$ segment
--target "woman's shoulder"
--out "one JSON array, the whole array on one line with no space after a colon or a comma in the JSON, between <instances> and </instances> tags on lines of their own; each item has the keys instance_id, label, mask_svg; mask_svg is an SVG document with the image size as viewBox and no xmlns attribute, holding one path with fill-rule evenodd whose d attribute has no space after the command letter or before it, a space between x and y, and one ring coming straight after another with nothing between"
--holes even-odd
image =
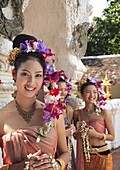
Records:
<instances>
[{"instance_id":1,"label":"woman's shoulder","mask_svg":"<svg viewBox=\"0 0 120 170\"><path fill-rule=\"evenodd\" d=\"M11 116L16 112L16 109L14 101L11 101L11 102L5 105L0 111L0 124L5 122L6 120L7 119Z\"/></svg>"},{"instance_id":2,"label":"woman's shoulder","mask_svg":"<svg viewBox=\"0 0 120 170\"><path fill-rule=\"evenodd\" d=\"M75 110L73 114L74 121L75 120L79 120L81 115L83 111L83 109L77 109L79 110Z\"/></svg>"},{"instance_id":3,"label":"woman's shoulder","mask_svg":"<svg viewBox=\"0 0 120 170\"><path fill-rule=\"evenodd\" d=\"M36 101L36 109L44 109L46 106L44 102L37 100Z\"/></svg>"},{"instance_id":4,"label":"woman's shoulder","mask_svg":"<svg viewBox=\"0 0 120 170\"><path fill-rule=\"evenodd\" d=\"M105 117L111 116L110 112L108 112L110 111L104 108L101 110L101 114L104 118Z\"/></svg>"},{"instance_id":5,"label":"woman's shoulder","mask_svg":"<svg viewBox=\"0 0 120 170\"><path fill-rule=\"evenodd\" d=\"M82 113L83 111L83 109L78 109L74 111L74 115L77 115Z\"/></svg>"},{"instance_id":6,"label":"woman's shoulder","mask_svg":"<svg viewBox=\"0 0 120 170\"><path fill-rule=\"evenodd\" d=\"M15 104L14 106L14 101L12 101L10 102L4 106L4 107L0 109L0 114L4 112L4 113L7 112L7 113L13 111L15 107L16 110Z\"/></svg>"},{"instance_id":7,"label":"woman's shoulder","mask_svg":"<svg viewBox=\"0 0 120 170\"><path fill-rule=\"evenodd\" d=\"M13 101L7 104L1 109L0 110L0 135L1 137L4 133L4 125L7 119L9 119L10 116L12 116L12 114L16 108L15 108L13 103L15 103Z\"/></svg>"}]
</instances>

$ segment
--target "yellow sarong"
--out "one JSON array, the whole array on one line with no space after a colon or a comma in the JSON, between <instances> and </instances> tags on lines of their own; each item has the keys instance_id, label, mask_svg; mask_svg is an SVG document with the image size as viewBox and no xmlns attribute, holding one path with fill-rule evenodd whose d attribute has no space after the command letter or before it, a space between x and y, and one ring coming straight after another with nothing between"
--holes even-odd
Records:
<instances>
[{"instance_id":1,"label":"yellow sarong","mask_svg":"<svg viewBox=\"0 0 120 170\"><path fill-rule=\"evenodd\" d=\"M90 158L90 162L88 162L84 161L84 164L85 170L112 170L112 155L111 154L105 155L99 155L97 154L93 155L91 154Z\"/></svg>"}]
</instances>

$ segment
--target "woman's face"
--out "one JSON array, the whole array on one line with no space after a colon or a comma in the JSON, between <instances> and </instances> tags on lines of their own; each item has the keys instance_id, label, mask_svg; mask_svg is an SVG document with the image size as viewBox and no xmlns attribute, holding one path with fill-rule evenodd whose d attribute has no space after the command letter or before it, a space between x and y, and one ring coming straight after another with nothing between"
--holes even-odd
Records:
<instances>
[{"instance_id":1,"label":"woman's face","mask_svg":"<svg viewBox=\"0 0 120 170\"><path fill-rule=\"evenodd\" d=\"M61 98L61 102L63 102L64 101L66 96L67 96L68 92L67 91L67 87L66 82L59 82L58 85L59 91L60 89Z\"/></svg>"},{"instance_id":2,"label":"woman's face","mask_svg":"<svg viewBox=\"0 0 120 170\"><path fill-rule=\"evenodd\" d=\"M22 96L32 97L36 95L41 87L43 82L43 69L39 62L35 60L30 60L26 61L27 62L21 64L18 70L16 75L16 79L17 93L24 95Z\"/></svg>"},{"instance_id":3,"label":"woman's face","mask_svg":"<svg viewBox=\"0 0 120 170\"><path fill-rule=\"evenodd\" d=\"M86 87L85 88L83 92L83 94L81 94L83 99L84 99L85 102L91 104L96 102L98 98L98 93L97 88L93 85L89 85Z\"/></svg>"}]
</instances>

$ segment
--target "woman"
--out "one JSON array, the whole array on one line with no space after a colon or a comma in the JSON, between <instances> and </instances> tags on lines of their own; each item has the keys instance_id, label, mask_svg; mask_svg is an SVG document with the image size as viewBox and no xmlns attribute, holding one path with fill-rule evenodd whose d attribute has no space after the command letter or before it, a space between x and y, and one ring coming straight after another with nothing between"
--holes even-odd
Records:
<instances>
[{"instance_id":1,"label":"woman","mask_svg":"<svg viewBox=\"0 0 120 170\"><path fill-rule=\"evenodd\" d=\"M25 41L28 40L32 40L37 41L37 40L34 36L27 34L20 34L16 36L13 41L13 50L15 48L19 48L20 47L20 43L26 44L25 43ZM37 94L37 99L43 102L44 102L44 92L42 86ZM16 96L16 91L11 95L14 97Z\"/></svg>"},{"instance_id":2,"label":"woman","mask_svg":"<svg viewBox=\"0 0 120 170\"><path fill-rule=\"evenodd\" d=\"M46 56L50 55L50 50L46 48L46 47L42 41L35 42L32 40L26 42L26 44L21 44L19 48L14 48L9 57L9 61L10 65L14 66L13 74L13 78L16 84L17 90L16 94L15 99L0 110L1 119L0 120L0 135L2 138L2 142L4 165L1 169L18 170L35 170L39 169L43 170L47 169L48 170L54 169L55 170L63 170L65 166L69 160L69 153L67 148L66 139L65 133L64 120L62 115L59 116L59 119L55 119L46 123L46 120L44 114L44 110L45 105L36 99L36 95L42 86L45 69L45 62ZM57 149L60 153L58 158L55 161L54 157Z\"/></svg>"},{"instance_id":3,"label":"woman","mask_svg":"<svg viewBox=\"0 0 120 170\"><path fill-rule=\"evenodd\" d=\"M58 86L60 90L61 98L61 103L64 103L66 105L66 109L63 111L64 121L66 129L65 129L66 131L66 135L67 143L71 157L70 156L70 160L67 167L68 170L75 170L75 157L73 147L72 140L72 136L75 131L75 126L71 123L73 123L72 117L73 119L73 110L71 106L66 103L68 93L67 82L62 78L60 78L58 82Z\"/></svg>"},{"instance_id":4,"label":"woman","mask_svg":"<svg viewBox=\"0 0 120 170\"><path fill-rule=\"evenodd\" d=\"M111 116L109 112L105 109L103 109L102 105L105 105L105 100L102 94L102 92L100 88L100 84L93 78L94 79L89 79L81 85L81 95L85 103L85 107L82 109L75 111L74 117L74 121L77 129L76 137L77 141L77 163L76 161L77 170L112 170L112 157L106 141L113 141L114 139L114 131Z\"/></svg>"}]
</instances>

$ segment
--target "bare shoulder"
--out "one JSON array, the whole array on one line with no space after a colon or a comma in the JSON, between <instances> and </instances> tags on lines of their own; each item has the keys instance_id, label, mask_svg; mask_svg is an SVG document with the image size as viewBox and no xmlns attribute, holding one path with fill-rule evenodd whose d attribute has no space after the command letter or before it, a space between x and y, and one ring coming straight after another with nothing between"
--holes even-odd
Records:
<instances>
[{"instance_id":1,"label":"bare shoulder","mask_svg":"<svg viewBox=\"0 0 120 170\"><path fill-rule=\"evenodd\" d=\"M79 114L80 115L82 111L82 109L77 109L79 110L75 110L74 113L75 118L77 115L77 118Z\"/></svg>"},{"instance_id":2,"label":"bare shoulder","mask_svg":"<svg viewBox=\"0 0 120 170\"><path fill-rule=\"evenodd\" d=\"M36 109L44 109L45 107L45 103L41 101L37 100L36 101Z\"/></svg>"},{"instance_id":3,"label":"bare shoulder","mask_svg":"<svg viewBox=\"0 0 120 170\"><path fill-rule=\"evenodd\" d=\"M81 117L82 109L77 109L79 110L75 110L73 114L74 125L75 123L76 125L76 122L81 120Z\"/></svg>"},{"instance_id":4,"label":"bare shoulder","mask_svg":"<svg viewBox=\"0 0 120 170\"><path fill-rule=\"evenodd\" d=\"M13 111L17 108L13 107L14 103L13 105L14 102L11 102L7 104L1 109L0 110L0 135L1 137L4 133L4 126L7 119L11 116L13 115L11 114L15 112Z\"/></svg>"},{"instance_id":5,"label":"bare shoulder","mask_svg":"<svg viewBox=\"0 0 120 170\"><path fill-rule=\"evenodd\" d=\"M111 117L111 115L109 111L110 110L104 109L102 109L101 114L104 118Z\"/></svg>"},{"instance_id":6,"label":"bare shoulder","mask_svg":"<svg viewBox=\"0 0 120 170\"><path fill-rule=\"evenodd\" d=\"M57 131L62 131L65 127L64 121L64 117L62 113L60 116L59 114L59 118L55 120L55 124L56 124Z\"/></svg>"},{"instance_id":7,"label":"bare shoulder","mask_svg":"<svg viewBox=\"0 0 120 170\"><path fill-rule=\"evenodd\" d=\"M13 101L7 104L1 109L0 110L0 119L1 117L0 121L4 120L7 116L11 114L11 112L15 112L13 111L17 109L16 108Z\"/></svg>"},{"instance_id":8,"label":"bare shoulder","mask_svg":"<svg viewBox=\"0 0 120 170\"><path fill-rule=\"evenodd\" d=\"M57 124L61 124L62 121L64 124L64 118L63 114L60 114L58 119L56 120Z\"/></svg>"}]
</instances>

